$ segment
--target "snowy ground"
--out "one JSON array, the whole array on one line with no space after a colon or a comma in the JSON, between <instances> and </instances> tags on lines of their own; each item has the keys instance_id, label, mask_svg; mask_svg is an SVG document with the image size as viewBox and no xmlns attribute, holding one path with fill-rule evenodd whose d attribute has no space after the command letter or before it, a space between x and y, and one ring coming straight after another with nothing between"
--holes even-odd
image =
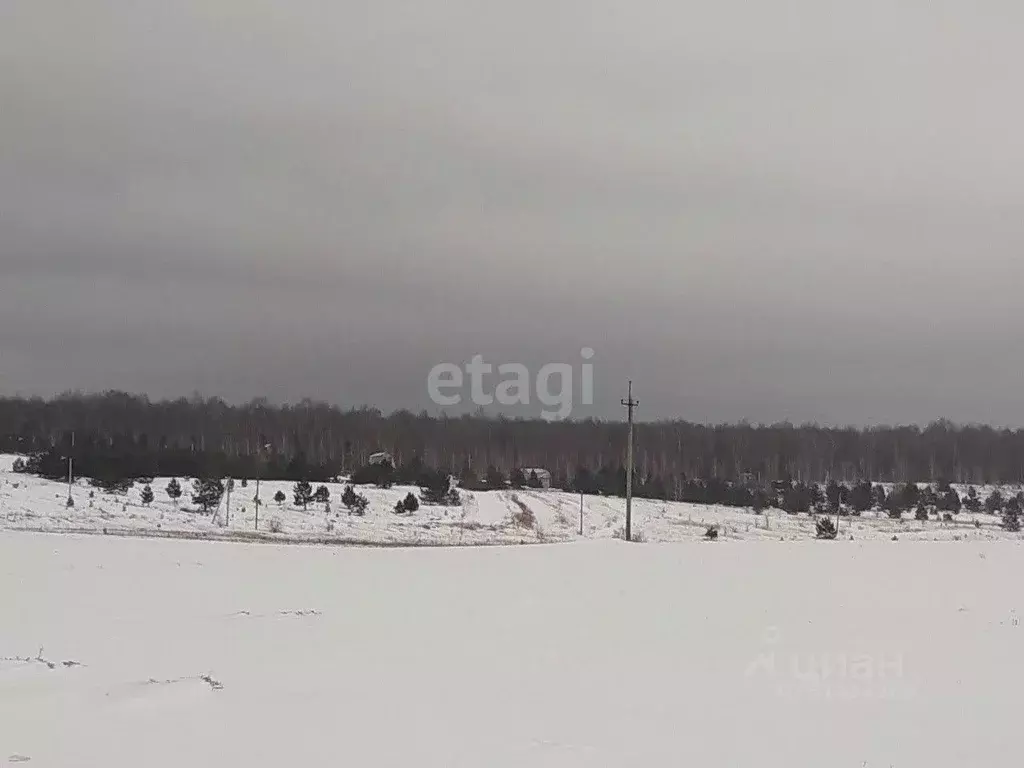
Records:
<instances>
[{"instance_id":1,"label":"snowy ground","mask_svg":"<svg viewBox=\"0 0 1024 768\"><path fill-rule=\"evenodd\" d=\"M398 516L392 512L396 502L417 488L400 487L384 490L371 487L358 488L370 501L366 517L350 516L340 502L344 485L329 483L331 512L315 502L305 510L292 504L292 483L262 482L260 494L264 501L257 535L253 483L244 489L237 482L229 514L224 501L216 516L195 513L190 500L191 483L179 477L185 494L178 505L172 504L165 491L169 478L157 478L152 485L156 500L148 507L141 504L141 484L124 495L107 494L80 481L72 490L76 506L66 508L67 485L11 472L14 456L0 456L0 530L125 534L198 538L265 539L281 542L350 543L416 545L505 544L579 540L581 497L558 491L463 492L463 504L455 508L423 506L413 515ZM648 542L692 541L703 537L709 525L718 524L723 539L794 540L814 537L814 522L808 515L790 516L777 509L758 516L749 510L637 499L634 503L634 531ZM908 513L901 522L871 515L841 520L841 539L858 541L880 539L972 540L1020 539L1021 534L1007 534L1000 529L998 516L960 513L953 523L918 522ZM582 501L584 539L611 539L620 534L624 525L624 499L586 496ZM537 522L530 528L517 523L512 516L526 506ZM287 496L283 505L271 501L278 490ZM272 524L281 531L270 534Z\"/></svg>"},{"instance_id":2,"label":"snowy ground","mask_svg":"<svg viewBox=\"0 0 1024 768\"><path fill-rule=\"evenodd\" d=\"M659 766L827 768L987 768L1017 764L1020 691L1024 690L1024 627L1019 626L1024 560L1019 544L1008 542L923 543L789 541L768 546L750 542L632 546L619 541L588 541L572 546L391 549L267 546L3 531L0 542L0 764L118 768L202 766L330 766L452 768Z\"/></svg>"}]
</instances>

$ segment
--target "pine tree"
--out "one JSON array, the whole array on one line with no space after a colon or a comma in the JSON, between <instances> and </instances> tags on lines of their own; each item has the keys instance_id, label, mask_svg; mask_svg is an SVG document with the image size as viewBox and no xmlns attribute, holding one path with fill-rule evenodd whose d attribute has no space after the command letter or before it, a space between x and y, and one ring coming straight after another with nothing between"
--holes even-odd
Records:
<instances>
[{"instance_id":1,"label":"pine tree","mask_svg":"<svg viewBox=\"0 0 1024 768\"><path fill-rule=\"evenodd\" d=\"M153 502L154 498L154 494L151 486L148 484L144 486L144 487L141 493L141 500L144 506L149 506Z\"/></svg>"},{"instance_id":2,"label":"pine tree","mask_svg":"<svg viewBox=\"0 0 1024 768\"><path fill-rule=\"evenodd\" d=\"M1005 501L1001 492L996 488L988 497L984 502L984 506L987 512L991 514L998 514L1004 507Z\"/></svg>"},{"instance_id":3,"label":"pine tree","mask_svg":"<svg viewBox=\"0 0 1024 768\"><path fill-rule=\"evenodd\" d=\"M293 495L295 506L301 506L305 511L308 505L313 499L313 491L309 482L305 480L301 480L294 485L293 490Z\"/></svg>"},{"instance_id":4,"label":"pine tree","mask_svg":"<svg viewBox=\"0 0 1024 768\"><path fill-rule=\"evenodd\" d=\"M211 508L218 506L222 497L225 492L225 486L222 480L212 478L194 479L192 495L193 503L201 506L204 513L208 513Z\"/></svg>"},{"instance_id":5,"label":"pine tree","mask_svg":"<svg viewBox=\"0 0 1024 768\"><path fill-rule=\"evenodd\" d=\"M529 488L536 489L541 488L542 484L535 470L531 470L527 483Z\"/></svg>"},{"instance_id":6,"label":"pine tree","mask_svg":"<svg viewBox=\"0 0 1024 768\"><path fill-rule=\"evenodd\" d=\"M330 496L330 492L326 485L319 485L313 497L313 500L321 504L329 502Z\"/></svg>"},{"instance_id":7,"label":"pine tree","mask_svg":"<svg viewBox=\"0 0 1024 768\"><path fill-rule=\"evenodd\" d=\"M281 506L285 502L287 497L283 491L279 490L274 494L274 500Z\"/></svg>"},{"instance_id":8,"label":"pine tree","mask_svg":"<svg viewBox=\"0 0 1024 768\"><path fill-rule=\"evenodd\" d=\"M177 508L178 501L183 494L181 486L179 482L176 478L172 478L166 488L166 492L169 497L174 503Z\"/></svg>"},{"instance_id":9,"label":"pine tree","mask_svg":"<svg viewBox=\"0 0 1024 768\"><path fill-rule=\"evenodd\" d=\"M357 502L357 495L352 485L347 485L344 491L341 499L344 506L351 511Z\"/></svg>"},{"instance_id":10,"label":"pine tree","mask_svg":"<svg viewBox=\"0 0 1024 768\"><path fill-rule=\"evenodd\" d=\"M419 509L419 501L415 495L411 492L409 492L402 503L406 512L413 513Z\"/></svg>"},{"instance_id":11,"label":"pine tree","mask_svg":"<svg viewBox=\"0 0 1024 768\"><path fill-rule=\"evenodd\" d=\"M816 537L819 539L829 539L833 540L837 538L838 532L835 523L833 523L830 517L825 516L819 518L816 522Z\"/></svg>"},{"instance_id":12,"label":"pine tree","mask_svg":"<svg viewBox=\"0 0 1024 768\"><path fill-rule=\"evenodd\" d=\"M486 487L490 490L503 490L506 486L506 480L504 474L496 467L492 465L488 467L486 478Z\"/></svg>"}]
</instances>

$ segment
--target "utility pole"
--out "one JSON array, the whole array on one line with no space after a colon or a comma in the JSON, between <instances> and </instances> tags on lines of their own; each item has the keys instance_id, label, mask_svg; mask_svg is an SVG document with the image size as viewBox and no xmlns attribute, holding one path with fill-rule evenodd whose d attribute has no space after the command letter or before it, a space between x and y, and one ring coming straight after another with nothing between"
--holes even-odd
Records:
<instances>
[{"instance_id":1,"label":"utility pole","mask_svg":"<svg viewBox=\"0 0 1024 768\"><path fill-rule=\"evenodd\" d=\"M68 456L68 492L67 507L72 507L74 503L72 495L73 469L73 452L75 444L75 434L73 430L71 438L71 449Z\"/></svg>"},{"instance_id":2,"label":"utility pole","mask_svg":"<svg viewBox=\"0 0 1024 768\"><path fill-rule=\"evenodd\" d=\"M580 498L580 518L579 535L582 537L584 534L584 495L581 491Z\"/></svg>"},{"instance_id":3,"label":"utility pole","mask_svg":"<svg viewBox=\"0 0 1024 768\"><path fill-rule=\"evenodd\" d=\"M634 458L633 451L633 437L634 409L640 404L632 398L632 383L630 379L628 386L628 395L626 400L622 400L621 404L628 409L628 433L626 479L626 512L625 535L626 541L632 541L631 528L632 486Z\"/></svg>"},{"instance_id":4,"label":"utility pole","mask_svg":"<svg viewBox=\"0 0 1024 768\"><path fill-rule=\"evenodd\" d=\"M267 450L271 447L269 443L262 444L257 452L256 463L256 485L255 508L255 530L259 531L259 515L260 507L262 503L260 495L260 484L262 463L263 451Z\"/></svg>"},{"instance_id":5,"label":"utility pole","mask_svg":"<svg viewBox=\"0 0 1024 768\"><path fill-rule=\"evenodd\" d=\"M230 511L231 495L233 484L233 479L229 477L226 486L226 495L225 518L225 527L229 526L230 522Z\"/></svg>"}]
</instances>

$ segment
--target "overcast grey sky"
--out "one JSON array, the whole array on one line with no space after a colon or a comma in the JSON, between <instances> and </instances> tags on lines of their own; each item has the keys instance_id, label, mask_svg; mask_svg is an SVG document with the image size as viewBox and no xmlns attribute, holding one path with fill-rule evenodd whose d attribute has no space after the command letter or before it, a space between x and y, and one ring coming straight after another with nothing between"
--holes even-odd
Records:
<instances>
[{"instance_id":1,"label":"overcast grey sky","mask_svg":"<svg viewBox=\"0 0 1024 768\"><path fill-rule=\"evenodd\" d=\"M620 416L626 377L634 377L644 418L867 423L955 420L1024 425L1022 290L1024 279L1024 115L1018 78L1024 70L1024 5L1006 0L800 0L750 1L462 0L174 0L1 0L0 5L0 393L117 388L169 397L197 390L236 401L260 395L417 409L428 405L426 373L438 361L462 362L477 352L492 362L578 362L581 346L596 349L594 414Z\"/></svg>"}]
</instances>

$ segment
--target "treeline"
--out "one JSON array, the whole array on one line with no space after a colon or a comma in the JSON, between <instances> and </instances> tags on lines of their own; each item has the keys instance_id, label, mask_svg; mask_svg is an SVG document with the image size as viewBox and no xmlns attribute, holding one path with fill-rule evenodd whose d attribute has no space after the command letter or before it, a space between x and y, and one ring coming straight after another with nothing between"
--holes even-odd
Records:
<instances>
[{"instance_id":1,"label":"treeline","mask_svg":"<svg viewBox=\"0 0 1024 768\"><path fill-rule=\"evenodd\" d=\"M387 415L371 408L347 409L310 401L280 407L259 399L241 406L203 397L154 402L142 396L111 392L94 395L67 394L52 399L0 397L0 452L48 453L47 463L71 454L84 474L103 472L106 465L121 465L121 472L137 476L254 476L258 469L267 478L322 481L363 466L374 451L389 451L400 468L414 462L460 475L468 468L481 477L493 466L507 477L520 466L548 468L554 486L568 488L588 474L604 487L621 477L626 433L623 423L592 420L558 422L465 416L453 419L400 411ZM1024 431L937 422L927 427L830 428L813 425L703 425L680 421L638 423L636 430L637 476L662 497L680 497L684 483L695 478L766 486L775 481L812 484L834 479L848 484L864 480L893 483L949 481L966 484L1004 484L1024 481Z\"/></svg>"}]
</instances>

